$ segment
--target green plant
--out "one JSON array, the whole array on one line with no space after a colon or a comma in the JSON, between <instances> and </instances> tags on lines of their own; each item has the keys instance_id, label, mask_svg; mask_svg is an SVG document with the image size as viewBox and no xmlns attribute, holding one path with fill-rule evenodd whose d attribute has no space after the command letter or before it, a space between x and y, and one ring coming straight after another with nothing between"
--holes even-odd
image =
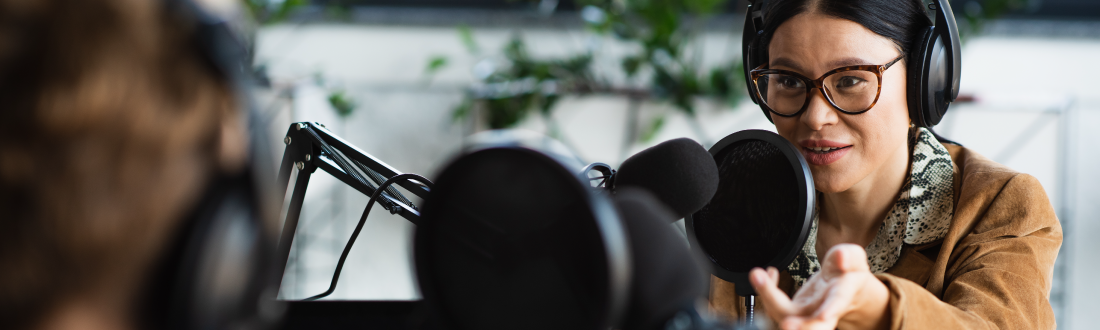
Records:
<instances>
[{"instance_id":1,"label":"green plant","mask_svg":"<svg viewBox=\"0 0 1100 330\"><path fill-rule=\"evenodd\" d=\"M965 41L970 36L979 34L985 26L986 22L1003 16L1009 13L1022 11L1039 4L1042 0L967 0L957 2L957 5L953 5L952 8L958 8L960 4L963 11L955 10L955 17L962 16L963 20L959 22L959 30L961 39Z\"/></svg>"},{"instance_id":2,"label":"green plant","mask_svg":"<svg viewBox=\"0 0 1100 330\"><path fill-rule=\"evenodd\" d=\"M631 111L637 111L637 102L644 100L668 102L694 120L696 99L701 97L725 100L729 104L735 104L745 96L740 58L729 58L723 65L706 70L700 63L701 49L697 37L706 18L719 10L729 0L580 0L582 18L587 29L599 35L611 35L620 40L638 45L639 52L620 58L620 68L629 79L644 79L646 88L616 86L595 75L591 66L595 55L591 49L579 52L575 55L552 59L537 59L529 54L523 38L517 33L501 50L503 60L484 59L475 66L474 71L479 81L471 87L466 97L454 110L454 118L458 120L480 113L491 129L513 127L534 111L548 118L555 104L562 96L595 93L623 95L631 99ZM458 30L460 39L469 53L478 56L481 51L469 27L461 26ZM656 116L636 138L644 141L654 137L664 123L664 116ZM445 57L432 57L425 72L431 75L447 64ZM641 72L648 72L647 77L640 77Z\"/></svg>"}]
</instances>

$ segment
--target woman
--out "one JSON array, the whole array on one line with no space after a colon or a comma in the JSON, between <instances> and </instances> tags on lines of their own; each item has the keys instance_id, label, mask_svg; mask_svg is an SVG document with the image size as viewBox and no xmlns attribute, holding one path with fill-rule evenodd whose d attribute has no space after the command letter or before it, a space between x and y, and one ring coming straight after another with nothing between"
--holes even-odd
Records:
<instances>
[{"instance_id":1,"label":"woman","mask_svg":"<svg viewBox=\"0 0 1100 330\"><path fill-rule=\"evenodd\" d=\"M779 134L800 147L808 162L819 194L816 218L806 245L788 269L753 269L749 278L758 294L758 307L785 329L980 329L1053 329L1056 323L1048 300L1053 265L1063 236L1052 206L1036 178L1016 172L958 145L939 142L930 129L913 127L906 97L906 56L918 32L929 25L918 0L773 0L767 8L761 44L767 52L767 63L759 69L753 91L758 91ZM719 312L736 317L742 312L732 284L714 277L710 305ZM805 85L822 76L826 91L814 87L807 101ZM877 102L859 97L880 86ZM865 71L834 69L861 65ZM880 85L873 73L881 73Z\"/></svg>"}]
</instances>

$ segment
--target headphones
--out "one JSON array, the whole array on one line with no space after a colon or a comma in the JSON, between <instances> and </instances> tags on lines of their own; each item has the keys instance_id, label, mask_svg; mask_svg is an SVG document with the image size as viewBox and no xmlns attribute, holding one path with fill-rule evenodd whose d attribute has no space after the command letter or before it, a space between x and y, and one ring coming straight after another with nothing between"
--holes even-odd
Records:
<instances>
[{"instance_id":1,"label":"headphones","mask_svg":"<svg viewBox=\"0 0 1100 330\"><path fill-rule=\"evenodd\" d=\"M193 27L190 41L211 70L225 80L234 91L248 125L250 150L246 167L236 173L218 173L208 182L197 202L183 219L147 281L138 307L140 327L150 329L262 329L270 327L281 315L284 308L276 299L280 279L275 254L277 240L271 219L274 214L270 185L275 173L262 165L270 164L261 122L248 97L250 63L247 49L225 19L205 11L190 0L162 0L166 19Z\"/></svg>"},{"instance_id":2,"label":"headphones","mask_svg":"<svg viewBox=\"0 0 1100 330\"><path fill-rule=\"evenodd\" d=\"M956 22L948 0L906 0L920 2L932 26L927 27L915 41L907 58L907 93L909 116L915 126L922 127L931 127L939 123L946 113L949 105L958 97L961 67L960 41ZM764 28L768 0L748 0L752 3L748 7L743 33L742 48L745 82L751 82L749 71L767 62L767 53L760 41ZM745 83L753 103L760 104L758 96L753 92L751 84ZM769 111L761 107L768 120L772 121Z\"/></svg>"}]
</instances>

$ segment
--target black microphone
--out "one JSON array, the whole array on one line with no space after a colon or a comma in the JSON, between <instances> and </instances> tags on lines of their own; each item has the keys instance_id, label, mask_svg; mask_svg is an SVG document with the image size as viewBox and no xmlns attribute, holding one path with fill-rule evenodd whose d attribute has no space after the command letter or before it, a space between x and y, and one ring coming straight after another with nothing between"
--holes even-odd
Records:
<instances>
[{"instance_id":1,"label":"black microphone","mask_svg":"<svg viewBox=\"0 0 1100 330\"><path fill-rule=\"evenodd\" d=\"M613 202L625 227L630 244L634 278L630 290L630 301L622 326L624 330L659 329L680 310L693 305L696 300L706 296L706 273L695 260L686 241L669 223L678 218L648 191L634 187L626 187L618 190L613 198Z\"/></svg>"},{"instance_id":2,"label":"black microphone","mask_svg":"<svg viewBox=\"0 0 1100 330\"><path fill-rule=\"evenodd\" d=\"M630 244L633 279L631 285L628 305L621 326L623 330L689 329L694 330L715 329L733 329L736 325L723 323L700 315L695 303L707 294L708 274L702 267L702 261L693 254L684 238L669 223L678 218L648 191L634 187L624 187L616 192L612 200L623 224Z\"/></svg>"},{"instance_id":3,"label":"black microphone","mask_svg":"<svg viewBox=\"0 0 1100 330\"><path fill-rule=\"evenodd\" d=\"M612 178L613 190L632 186L647 190L668 207L676 217L672 221L689 215L704 207L711 200L718 188L719 177L717 165L710 153L698 143L688 138L679 138L663 142L633 155L624 161Z\"/></svg>"},{"instance_id":4,"label":"black microphone","mask_svg":"<svg viewBox=\"0 0 1100 330\"><path fill-rule=\"evenodd\" d=\"M693 249L706 256L713 275L734 284L736 293L746 298L746 316L750 323L753 317L752 297L756 294L748 278L749 271L756 267L773 267L784 269L792 262L806 241L813 218L815 191L810 170L798 147L776 133L760 130L746 130L734 133L720 140L711 150L714 162L718 163L720 188L706 206L685 218L687 233Z\"/></svg>"}]
</instances>

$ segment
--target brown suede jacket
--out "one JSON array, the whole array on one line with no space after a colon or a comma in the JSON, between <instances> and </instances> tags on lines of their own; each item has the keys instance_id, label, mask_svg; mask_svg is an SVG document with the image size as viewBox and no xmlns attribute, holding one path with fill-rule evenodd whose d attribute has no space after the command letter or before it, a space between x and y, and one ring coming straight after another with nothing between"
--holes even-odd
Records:
<instances>
[{"instance_id":1,"label":"brown suede jacket","mask_svg":"<svg viewBox=\"0 0 1100 330\"><path fill-rule=\"evenodd\" d=\"M961 146L945 144L955 165L955 209L951 227L943 240L917 246L905 245L896 264L878 277L890 290L890 329L1056 329L1055 319L1049 300L1054 263L1062 241L1062 231L1054 210L1040 183L1032 176L1016 172ZM735 320L744 313L742 300L734 292L734 285L713 276L711 282L710 305L712 312ZM780 287L792 295L793 281L785 271L781 274ZM766 318L758 305L757 319Z\"/></svg>"}]
</instances>

